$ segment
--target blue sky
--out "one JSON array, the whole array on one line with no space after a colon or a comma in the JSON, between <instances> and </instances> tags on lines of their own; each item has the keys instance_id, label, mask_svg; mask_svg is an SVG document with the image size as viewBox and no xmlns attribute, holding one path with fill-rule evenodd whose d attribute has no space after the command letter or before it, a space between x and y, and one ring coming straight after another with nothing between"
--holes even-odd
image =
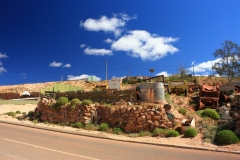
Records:
<instances>
[{"instance_id":1,"label":"blue sky","mask_svg":"<svg viewBox=\"0 0 240 160\"><path fill-rule=\"evenodd\" d=\"M102 80L106 80L106 67L107 69L107 78L128 76L138 76L169 75L178 73L180 67L188 68L190 73L192 73L194 63L194 70L196 75L208 75L212 74L211 67L217 60L213 55L214 51L222 47L222 43L226 40L230 40L240 45L240 1L236 0L181 0L171 0L167 1L155 0L148 1L140 0L101 0L73 0L69 1L65 0L0 0L0 85L8 85L66 80L67 79L77 79L86 75L94 75ZM152 75L149 71L150 67L155 70Z\"/></svg>"}]
</instances>

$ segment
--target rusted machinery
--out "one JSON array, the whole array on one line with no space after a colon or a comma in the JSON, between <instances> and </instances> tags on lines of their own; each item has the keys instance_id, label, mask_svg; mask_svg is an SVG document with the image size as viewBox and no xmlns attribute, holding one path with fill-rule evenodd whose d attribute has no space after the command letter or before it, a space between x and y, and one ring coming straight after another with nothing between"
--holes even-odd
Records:
<instances>
[{"instance_id":1,"label":"rusted machinery","mask_svg":"<svg viewBox=\"0 0 240 160\"><path fill-rule=\"evenodd\" d=\"M203 85L200 87L199 98L199 109L210 108L217 109L219 101L219 94L220 96L219 86L217 85Z\"/></svg>"}]
</instances>

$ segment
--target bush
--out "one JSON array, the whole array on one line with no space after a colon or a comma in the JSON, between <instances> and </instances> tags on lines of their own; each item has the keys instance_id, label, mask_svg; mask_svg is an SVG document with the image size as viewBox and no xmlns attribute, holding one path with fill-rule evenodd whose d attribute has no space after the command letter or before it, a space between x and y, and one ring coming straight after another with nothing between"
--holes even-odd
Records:
<instances>
[{"instance_id":1,"label":"bush","mask_svg":"<svg viewBox=\"0 0 240 160\"><path fill-rule=\"evenodd\" d=\"M140 137L148 136L152 136L152 133L151 133L147 131L141 131L139 134Z\"/></svg>"},{"instance_id":2,"label":"bush","mask_svg":"<svg viewBox=\"0 0 240 160\"><path fill-rule=\"evenodd\" d=\"M201 117L208 117L212 119L217 120L221 117L219 115L214 109L210 109L208 108L204 110L201 115L203 116Z\"/></svg>"},{"instance_id":3,"label":"bush","mask_svg":"<svg viewBox=\"0 0 240 160\"><path fill-rule=\"evenodd\" d=\"M90 123L89 123L85 125L85 129L88 130L98 130L98 129L94 124Z\"/></svg>"},{"instance_id":4,"label":"bush","mask_svg":"<svg viewBox=\"0 0 240 160\"><path fill-rule=\"evenodd\" d=\"M80 104L80 100L77 98L73 98L75 99L72 99L70 103L71 107L71 108L75 109L78 104Z\"/></svg>"},{"instance_id":5,"label":"bush","mask_svg":"<svg viewBox=\"0 0 240 160\"><path fill-rule=\"evenodd\" d=\"M81 105L85 106L93 103L91 100L85 100L81 102Z\"/></svg>"},{"instance_id":6,"label":"bush","mask_svg":"<svg viewBox=\"0 0 240 160\"><path fill-rule=\"evenodd\" d=\"M85 125L81 122L77 122L75 123L70 125L71 127L78 128L83 128L84 126Z\"/></svg>"},{"instance_id":7,"label":"bush","mask_svg":"<svg viewBox=\"0 0 240 160\"><path fill-rule=\"evenodd\" d=\"M23 115L27 114L25 113L27 112L22 112Z\"/></svg>"},{"instance_id":8,"label":"bush","mask_svg":"<svg viewBox=\"0 0 240 160\"><path fill-rule=\"evenodd\" d=\"M177 111L181 114L184 115L186 115L187 109L185 108L181 108Z\"/></svg>"},{"instance_id":9,"label":"bush","mask_svg":"<svg viewBox=\"0 0 240 160\"><path fill-rule=\"evenodd\" d=\"M20 112L19 110L14 113L16 114L21 114L21 110Z\"/></svg>"},{"instance_id":10,"label":"bush","mask_svg":"<svg viewBox=\"0 0 240 160\"><path fill-rule=\"evenodd\" d=\"M166 137L175 137L179 136L179 132L175 130L168 130L166 133Z\"/></svg>"},{"instance_id":11,"label":"bush","mask_svg":"<svg viewBox=\"0 0 240 160\"><path fill-rule=\"evenodd\" d=\"M31 117L35 114L34 113L33 111L29 111L28 114L29 117Z\"/></svg>"},{"instance_id":12,"label":"bush","mask_svg":"<svg viewBox=\"0 0 240 160\"><path fill-rule=\"evenodd\" d=\"M117 135L123 134L123 130L120 128L113 128L113 134L119 134Z\"/></svg>"},{"instance_id":13,"label":"bush","mask_svg":"<svg viewBox=\"0 0 240 160\"><path fill-rule=\"evenodd\" d=\"M60 106L62 106L68 103L68 98L66 97L59 97L57 101L57 104Z\"/></svg>"},{"instance_id":14,"label":"bush","mask_svg":"<svg viewBox=\"0 0 240 160\"><path fill-rule=\"evenodd\" d=\"M53 105L52 106L53 109L60 109L61 107L62 106L68 103L68 98L66 97L59 97L56 103Z\"/></svg>"},{"instance_id":15,"label":"bush","mask_svg":"<svg viewBox=\"0 0 240 160\"><path fill-rule=\"evenodd\" d=\"M201 118L202 116L202 112L203 114L204 110L198 110L197 113Z\"/></svg>"},{"instance_id":16,"label":"bush","mask_svg":"<svg viewBox=\"0 0 240 160\"><path fill-rule=\"evenodd\" d=\"M223 144L225 145L230 144L234 144L239 142L239 140L237 136L233 131L229 130L223 130L221 131L220 131L217 133L215 137L215 141L219 144Z\"/></svg>"},{"instance_id":17,"label":"bush","mask_svg":"<svg viewBox=\"0 0 240 160\"><path fill-rule=\"evenodd\" d=\"M167 130L165 129L160 128L156 128L154 129L152 134L154 135L152 136L156 136L165 137L166 135Z\"/></svg>"},{"instance_id":18,"label":"bush","mask_svg":"<svg viewBox=\"0 0 240 160\"><path fill-rule=\"evenodd\" d=\"M107 131L108 128L109 130L109 125L106 123L101 123L99 127L99 131Z\"/></svg>"},{"instance_id":19,"label":"bush","mask_svg":"<svg viewBox=\"0 0 240 160\"><path fill-rule=\"evenodd\" d=\"M193 137L197 136L197 132L195 128L190 128L184 131L184 136L187 137Z\"/></svg>"},{"instance_id":20,"label":"bush","mask_svg":"<svg viewBox=\"0 0 240 160\"><path fill-rule=\"evenodd\" d=\"M8 112L5 114L12 117L16 117L16 114L15 113L11 111L12 112Z\"/></svg>"}]
</instances>

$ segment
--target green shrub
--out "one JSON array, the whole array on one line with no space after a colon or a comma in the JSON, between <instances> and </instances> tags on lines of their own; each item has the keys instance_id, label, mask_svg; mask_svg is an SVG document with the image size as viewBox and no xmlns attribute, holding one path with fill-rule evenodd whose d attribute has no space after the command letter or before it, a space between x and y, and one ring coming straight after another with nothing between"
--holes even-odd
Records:
<instances>
[{"instance_id":1,"label":"green shrub","mask_svg":"<svg viewBox=\"0 0 240 160\"><path fill-rule=\"evenodd\" d=\"M16 114L15 113L11 111L12 112L8 112L5 114L12 117L16 117Z\"/></svg>"},{"instance_id":2,"label":"green shrub","mask_svg":"<svg viewBox=\"0 0 240 160\"><path fill-rule=\"evenodd\" d=\"M117 135L123 134L123 130L120 128L113 128L113 134L119 134Z\"/></svg>"},{"instance_id":3,"label":"green shrub","mask_svg":"<svg viewBox=\"0 0 240 160\"><path fill-rule=\"evenodd\" d=\"M88 130L98 130L98 127L95 126L95 124L89 123L85 125L85 129Z\"/></svg>"},{"instance_id":4,"label":"green shrub","mask_svg":"<svg viewBox=\"0 0 240 160\"><path fill-rule=\"evenodd\" d=\"M85 106L93 103L91 100L83 100L81 103L81 105Z\"/></svg>"},{"instance_id":5,"label":"green shrub","mask_svg":"<svg viewBox=\"0 0 240 160\"><path fill-rule=\"evenodd\" d=\"M56 103L52 105L52 108L57 110L58 109L62 108L60 107L68 103L68 98L66 97L59 97Z\"/></svg>"},{"instance_id":6,"label":"green shrub","mask_svg":"<svg viewBox=\"0 0 240 160\"><path fill-rule=\"evenodd\" d=\"M152 133L154 137L156 136L165 137L166 135L167 130L165 129L160 128L156 128L152 131L154 132Z\"/></svg>"},{"instance_id":7,"label":"green shrub","mask_svg":"<svg viewBox=\"0 0 240 160\"><path fill-rule=\"evenodd\" d=\"M166 133L166 137L175 137L179 136L179 132L175 130L168 130Z\"/></svg>"},{"instance_id":8,"label":"green shrub","mask_svg":"<svg viewBox=\"0 0 240 160\"><path fill-rule=\"evenodd\" d=\"M27 114L25 113L27 112L22 112L23 115Z\"/></svg>"},{"instance_id":9,"label":"green shrub","mask_svg":"<svg viewBox=\"0 0 240 160\"><path fill-rule=\"evenodd\" d=\"M99 131L107 131L108 128L109 130L109 125L106 123L101 123L99 127Z\"/></svg>"},{"instance_id":10,"label":"green shrub","mask_svg":"<svg viewBox=\"0 0 240 160\"><path fill-rule=\"evenodd\" d=\"M209 108L205 109L201 115L203 116L201 117L208 117L212 119L217 120L221 117L219 115L214 109L210 109Z\"/></svg>"},{"instance_id":11,"label":"green shrub","mask_svg":"<svg viewBox=\"0 0 240 160\"><path fill-rule=\"evenodd\" d=\"M68 103L68 98L66 97L59 97L57 101L57 104L61 106L62 106Z\"/></svg>"},{"instance_id":12,"label":"green shrub","mask_svg":"<svg viewBox=\"0 0 240 160\"><path fill-rule=\"evenodd\" d=\"M80 104L80 100L77 98L73 98L75 99L72 99L70 103L71 107L71 108L75 109L78 104Z\"/></svg>"},{"instance_id":13,"label":"green shrub","mask_svg":"<svg viewBox=\"0 0 240 160\"><path fill-rule=\"evenodd\" d=\"M29 117L31 117L35 114L34 113L33 111L29 111L28 114Z\"/></svg>"},{"instance_id":14,"label":"green shrub","mask_svg":"<svg viewBox=\"0 0 240 160\"><path fill-rule=\"evenodd\" d=\"M202 112L203 114L204 110L198 110L197 113L201 118L202 116Z\"/></svg>"},{"instance_id":15,"label":"green shrub","mask_svg":"<svg viewBox=\"0 0 240 160\"><path fill-rule=\"evenodd\" d=\"M21 111L18 110L14 113L17 114L21 114Z\"/></svg>"},{"instance_id":16,"label":"green shrub","mask_svg":"<svg viewBox=\"0 0 240 160\"><path fill-rule=\"evenodd\" d=\"M195 128L190 128L184 131L184 136L187 137L193 137L197 136L197 132Z\"/></svg>"},{"instance_id":17,"label":"green shrub","mask_svg":"<svg viewBox=\"0 0 240 160\"><path fill-rule=\"evenodd\" d=\"M225 145L230 144L234 144L239 142L239 140L237 136L233 131L229 130L223 130L221 131L220 131L217 133L215 137L215 141L219 144L223 144Z\"/></svg>"},{"instance_id":18,"label":"green shrub","mask_svg":"<svg viewBox=\"0 0 240 160\"><path fill-rule=\"evenodd\" d=\"M81 122L77 122L75 123L70 125L71 127L78 128L83 128L84 126L85 125Z\"/></svg>"},{"instance_id":19,"label":"green shrub","mask_svg":"<svg viewBox=\"0 0 240 160\"><path fill-rule=\"evenodd\" d=\"M181 114L184 115L186 115L187 109L185 108L181 108L177 111Z\"/></svg>"},{"instance_id":20,"label":"green shrub","mask_svg":"<svg viewBox=\"0 0 240 160\"><path fill-rule=\"evenodd\" d=\"M140 132L139 133L140 138L141 137L148 136L152 136L152 133L151 133L147 131L142 131Z\"/></svg>"}]
</instances>

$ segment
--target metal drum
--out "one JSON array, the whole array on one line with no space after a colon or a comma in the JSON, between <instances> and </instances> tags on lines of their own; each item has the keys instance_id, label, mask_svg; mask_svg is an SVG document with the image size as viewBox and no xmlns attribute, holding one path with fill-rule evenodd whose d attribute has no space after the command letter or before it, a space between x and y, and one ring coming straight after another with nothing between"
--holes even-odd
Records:
<instances>
[{"instance_id":1,"label":"metal drum","mask_svg":"<svg viewBox=\"0 0 240 160\"><path fill-rule=\"evenodd\" d=\"M140 90L140 97L141 101L154 102L163 102L165 100L165 96L164 87L163 83L159 82L154 82L156 83L150 83L142 84L139 86Z\"/></svg>"}]
</instances>

